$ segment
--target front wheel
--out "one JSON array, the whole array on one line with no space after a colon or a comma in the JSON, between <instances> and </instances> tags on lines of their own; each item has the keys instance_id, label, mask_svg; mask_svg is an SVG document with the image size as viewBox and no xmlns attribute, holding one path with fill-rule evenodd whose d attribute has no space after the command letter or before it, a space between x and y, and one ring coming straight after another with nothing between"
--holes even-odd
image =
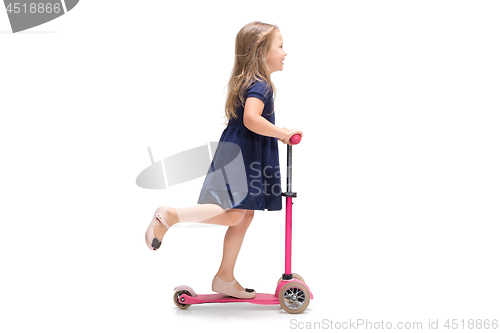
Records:
<instances>
[{"instance_id":1,"label":"front wheel","mask_svg":"<svg viewBox=\"0 0 500 333\"><path fill-rule=\"evenodd\" d=\"M289 282L282 287L279 294L279 301L282 308L286 311L290 313L295 314L302 313L307 307L309 303L310 299L310 295L308 289L302 283L298 282Z\"/></svg>"}]
</instances>

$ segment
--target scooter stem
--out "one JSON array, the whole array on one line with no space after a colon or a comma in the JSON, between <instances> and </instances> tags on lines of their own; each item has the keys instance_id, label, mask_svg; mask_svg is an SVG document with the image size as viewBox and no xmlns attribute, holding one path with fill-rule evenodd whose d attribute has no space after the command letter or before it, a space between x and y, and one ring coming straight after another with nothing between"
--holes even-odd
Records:
<instances>
[{"instance_id":1,"label":"scooter stem","mask_svg":"<svg viewBox=\"0 0 500 333\"><path fill-rule=\"evenodd\" d=\"M285 251L285 275L291 275L291 260L292 238L292 197L286 197L286 228Z\"/></svg>"},{"instance_id":2,"label":"scooter stem","mask_svg":"<svg viewBox=\"0 0 500 333\"><path fill-rule=\"evenodd\" d=\"M285 242L285 274L283 275L283 279L292 279L291 266L292 235L292 198L297 196L296 192L292 192L292 146L287 144L287 192L281 194L286 197L286 219ZM300 142L301 138L297 133L290 140L293 144L297 144Z\"/></svg>"}]
</instances>

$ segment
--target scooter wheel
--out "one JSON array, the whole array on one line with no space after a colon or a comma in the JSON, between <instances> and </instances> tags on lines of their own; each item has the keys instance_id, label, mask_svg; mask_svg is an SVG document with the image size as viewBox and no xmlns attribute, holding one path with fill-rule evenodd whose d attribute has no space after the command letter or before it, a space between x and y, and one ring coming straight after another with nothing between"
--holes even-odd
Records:
<instances>
[{"instance_id":1,"label":"scooter wheel","mask_svg":"<svg viewBox=\"0 0 500 333\"><path fill-rule=\"evenodd\" d=\"M296 273L292 273L293 277L293 278L298 279L304 282L306 281L300 276L300 275ZM277 283L277 285L282 281L282 277L281 276Z\"/></svg>"},{"instance_id":2,"label":"scooter wheel","mask_svg":"<svg viewBox=\"0 0 500 333\"><path fill-rule=\"evenodd\" d=\"M307 307L309 303L310 299L310 295L308 289L302 283L298 282L289 282L282 287L279 294L279 301L282 308L289 313L294 314L302 313Z\"/></svg>"},{"instance_id":3,"label":"scooter wheel","mask_svg":"<svg viewBox=\"0 0 500 333\"><path fill-rule=\"evenodd\" d=\"M190 296L192 295L187 291L185 290L180 290L182 291L177 291L174 293L173 300L176 306L180 308L181 309L186 309L190 307L192 305L190 304L183 304L179 302L180 298L182 294L186 294Z\"/></svg>"}]
</instances>

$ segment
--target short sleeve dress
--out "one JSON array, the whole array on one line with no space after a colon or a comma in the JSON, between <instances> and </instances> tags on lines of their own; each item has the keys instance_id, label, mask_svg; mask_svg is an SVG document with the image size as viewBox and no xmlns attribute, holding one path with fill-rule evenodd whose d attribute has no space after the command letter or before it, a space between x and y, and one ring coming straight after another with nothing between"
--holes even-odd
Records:
<instances>
[{"instance_id":1,"label":"short sleeve dress","mask_svg":"<svg viewBox=\"0 0 500 333\"><path fill-rule=\"evenodd\" d=\"M226 209L231 208L253 210L266 210L273 211L282 209L281 180L277 138L259 135L245 127L243 123L244 107L240 105L237 109L237 117L230 119L221 136L211 164L206 177L198 200L199 204L209 203L218 205ZM246 98L255 97L261 100L264 104L262 116L274 125L275 121L273 92L271 87L266 81L262 80L253 83L245 92Z\"/></svg>"}]
</instances>

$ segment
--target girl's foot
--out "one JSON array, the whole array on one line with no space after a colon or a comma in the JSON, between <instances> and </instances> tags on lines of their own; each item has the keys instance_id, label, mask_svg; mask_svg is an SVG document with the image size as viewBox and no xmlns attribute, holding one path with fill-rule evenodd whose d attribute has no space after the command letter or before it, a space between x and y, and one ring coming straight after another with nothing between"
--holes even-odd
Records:
<instances>
[{"instance_id":1,"label":"girl's foot","mask_svg":"<svg viewBox=\"0 0 500 333\"><path fill-rule=\"evenodd\" d=\"M234 276L230 277L224 276L222 276L218 274L215 276L217 276L223 280L223 281L228 282L234 280ZM234 283L234 288L241 291L246 291L246 289L241 286L237 281L235 285Z\"/></svg>"},{"instance_id":2,"label":"girl's foot","mask_svg":"<svg viewBox=\"0 0 500 333\"><path fill-rule=\"evenodd\" d=\"M169 226L173 226L175 224L179 222L175 208L170 208L163 213L163 218ZM161 242L162 242L164 236L168 229L162 224L160 223L156 223L154 227L154 234L157 239Z\"/></svg>"},{"instance_id":3,"label":"girl's foot","mask_svg":"<svg viewBox=\"0 0 500 333\"><path fill-rule=\"evenodd\" d=\"M155 251L161 246L162 240L166 232L171 226L177 222L176 219L171 217L172 211L174 214L176 210L167 205L165 205L158 208L155 213L146 231L145 237L146 243L149 249ZM172 210L170 214L167 211ZM164 218L167 217L167 219Z\"/></svg>"},{"instance_id":4,"label":"girl's foot","mask_svg":"<svg viewBox=\"0 0 500 333\"><path fill-rule=\"evenodd\" d=\"M229 296L247 299L256 297L256 292L252 289L246 289L241 287L238 282L234 279L227 281L223 279L216 275L212 283L212 291Z\"/></svg>"}]
</instances>

